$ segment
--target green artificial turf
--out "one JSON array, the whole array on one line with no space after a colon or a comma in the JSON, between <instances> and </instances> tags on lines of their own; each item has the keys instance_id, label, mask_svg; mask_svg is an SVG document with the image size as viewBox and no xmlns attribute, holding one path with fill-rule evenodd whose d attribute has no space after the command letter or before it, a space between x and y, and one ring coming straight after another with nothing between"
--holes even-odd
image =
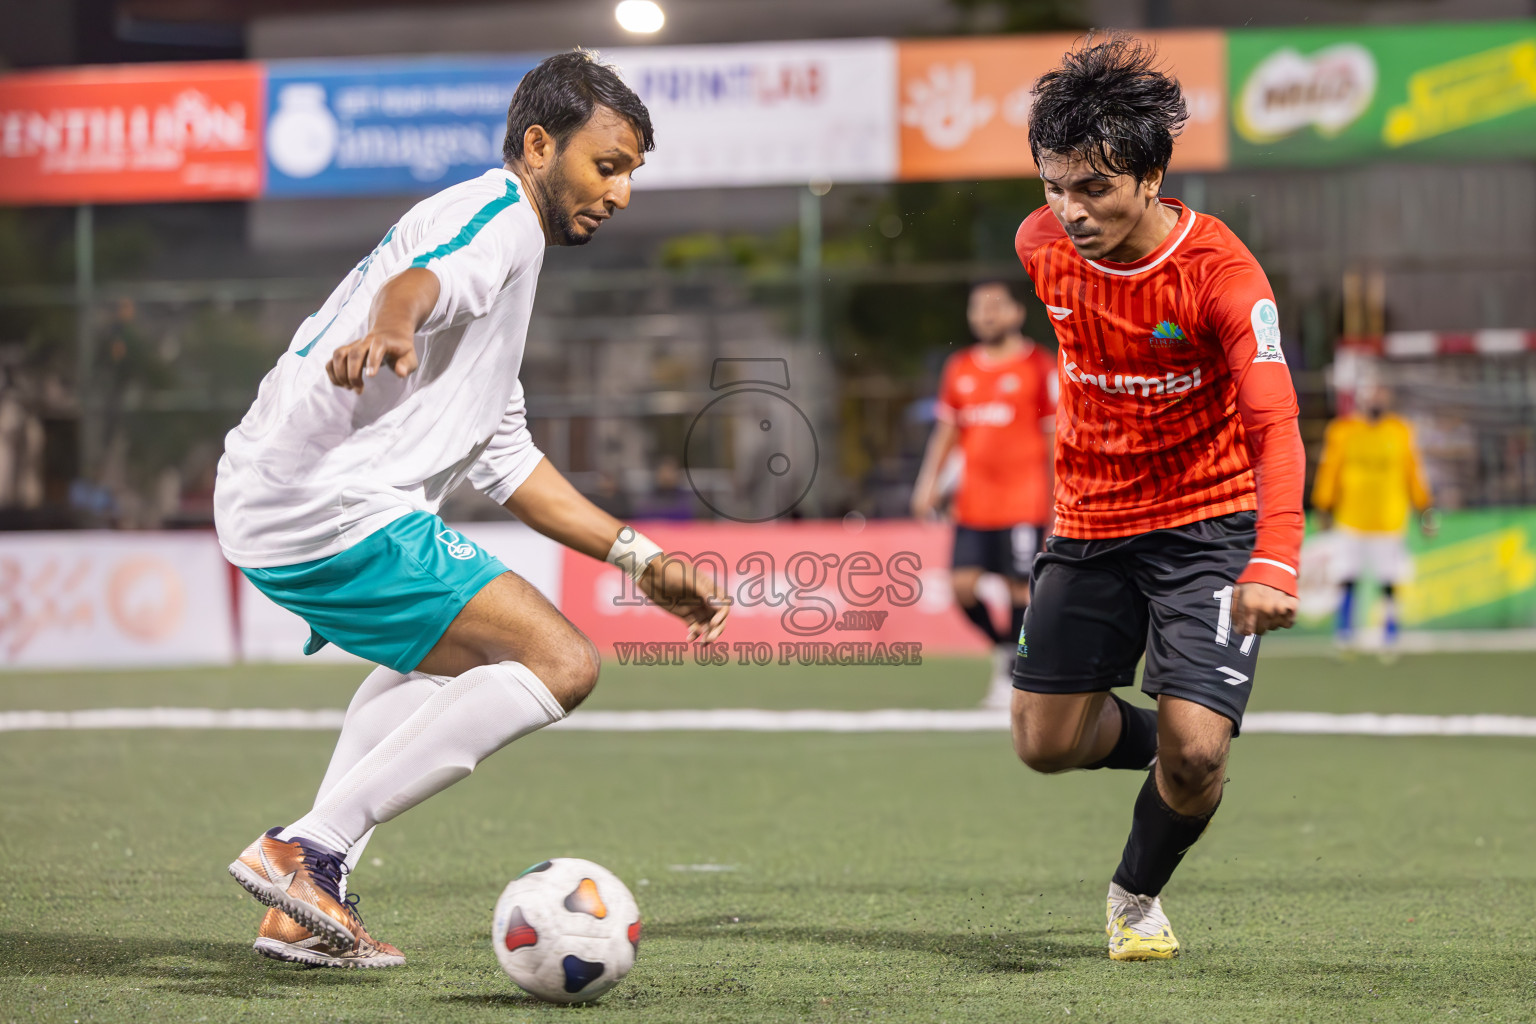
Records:
<instances>
[{"instance_id":1,"label":"green artificial turf","mask_svg":"<svg viewBox=\"0 0 1536 1024\"><path fill-rule=\"evenodd\" d=\"M1174 963L1112 964L1104 954L1103 902L1140 776L1103 772L1040 778L1014 761L1005 734L535 734L488 760L471 778L381 829L352 882L371 930L406 951L406 968L379 972L308 971L259 959L248 950L262 910L224 874L224 865L260 830L301 813L330 752L328 733L107 731L0 734L0 1021L710 1021L1535 1021L1536 739L1246 736L1235 745L1226 802L1164 896L1185 955ZM499 971L489 945L490 910L502 886L525 865L550 856L584 856L613 868L635 891L647 923L633 974L596 1005L560 1009L523 997ZM967 707L985 685L981 662L949 661L879 673L850 669L607 669L593 707ZM1527 656L1408 657L1395 666L1282 657L1265 662L1254 707L1268 710L1536 713ZM360 674L355 668L249 668L213 672L0 676L0 708L138 706L341 707Z\"/></svg>"},{"instance_id":2,"label":"green artificial turf","mask_svg":"<svg viewBox=\"0 0 1536 1024\"><path fill-rule=\"evenodd\" d=\"M981 659L928 658L919 666L879 667L681 666L624 666L607 659L588 708L608 710L668 708L862 709L883 708L972 708L986 691L988 667ZM1389 666L1372 657L1269 657L1262 659L1250 709L1451 714L1488 713L1536 715L1536 653L1410 655ZM0 672L0 710L164 706L292 708L343 708L371 666L342 664L252 665L234 668L143 670L112 672Z\"/></svg>"}]
</instances>

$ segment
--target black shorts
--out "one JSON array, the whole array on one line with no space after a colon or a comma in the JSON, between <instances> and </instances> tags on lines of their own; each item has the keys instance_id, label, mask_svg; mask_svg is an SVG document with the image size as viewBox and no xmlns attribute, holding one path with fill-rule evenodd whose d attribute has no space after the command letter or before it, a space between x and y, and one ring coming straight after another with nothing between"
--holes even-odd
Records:
<instances>
[{"instance_id":1,"label":"black shorts","mask_svg":"<svg viewBox=\"0 0 1536 1024\"><path fill-rule=\"evenodd\" d=\"M1038 526L1031 524L1020 524L999 529L977 529L956 525L951 563L953 568L974 568L1019 580L1030 580L1033 561L1039 552L1040 539L1044 531Z\"/></svg>"},{"instance_id":2,"label":"black shorts","mask_svg":"<svg viewBox=\"0 0 1536 1024\"><path fill-rule=\"evenodd\" d=\"M1087 540L1051 537L1037 561L1032 600L1025 618L1014 675L1015 688L1042 693L1094 692L1133 684L1137 663L1145 652L1144 693L1169 694L1201 705L1232 720L1236 736L1252 687L1260 639L1238 635L1230 628L1234 583L1248 562L1255 540L1255 512L1241 512L1126 538Z\"/></svg>"}]
</instances>

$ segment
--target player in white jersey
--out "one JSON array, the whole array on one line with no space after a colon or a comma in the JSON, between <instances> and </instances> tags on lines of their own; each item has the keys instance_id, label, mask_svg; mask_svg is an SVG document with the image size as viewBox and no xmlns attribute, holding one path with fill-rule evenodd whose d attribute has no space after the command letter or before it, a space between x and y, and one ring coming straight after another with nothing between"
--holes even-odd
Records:
<instances>
[{"instance_id":1,"label":"player in white jersey","mask_svg":"<svg viewBox=\"0 0 1536 1024\"><path fill-rule=\"evenodd\" d=\"M442 500L466 479L537 531L632 574L647 595L688 622L688 638L716 639L728 612L709 581L690 573L661 573L660 548L583 498L534 446L526 424L519 370L544 247L581 244L630 199L630 178L653 145L648 111L611 69L580 50L548 58L523 79L510 105L503 166L412 207L298 331L242 422L229 434L215 489L216 526L225 554L259 589L310 624L309 654L330 642L378 664L354 697L318 797L308 813L257 838L230 866L231 875L270 908L255 946L264 956L321 966L393 966L404 962L399 950L367 935L344 882L374 827L460 780L493 751L568 714L595 685L600 661L593 645L529 584L437 518Z\"/></svg>"}]
</instances>

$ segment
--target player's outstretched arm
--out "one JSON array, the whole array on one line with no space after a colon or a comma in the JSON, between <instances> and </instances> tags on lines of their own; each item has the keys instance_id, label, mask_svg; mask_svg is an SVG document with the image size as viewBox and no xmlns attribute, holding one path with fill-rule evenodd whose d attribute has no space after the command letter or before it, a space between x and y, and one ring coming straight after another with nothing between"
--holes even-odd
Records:
<instances>
[{"instance_id":1,"label":"player's outstretched arm","mask_svg":"<svg viewBox=\"0 0 1536 1024\"><path fill-rule=\"evenodd\" d=\"M722 633L730 607L714 580L696 571L693 566L657 556L629 555L627 564L622 555L628 543L638 537L634 530L588 500L546 459L541 459L503 505L526 525L568 547L599 560L614 561L623 570L644 568L636 581L642 592L655 603L688 623L688 640L714 641Z\"/></svg>"},{"instance_id":2,"label":"player's outstretched arm","mask_svg":"<svg viewBox=\"0 0 1536 1024\"><path fill-rule=\"evenodd\" d=\"M953 423L941 419L936 422L927 445L911 498L911 510L915 519L927 519L932 515L938 503L937 494L938 476L958 440L959 430Z\"/></svg>"},{"instance_id":3,"label":"player's outstretched arm","mask_svg":"<svg viewBox=\"0 0 1536 1024\"><path fill-rule=\"evenodd\" d=\"M382 366L389 365L403 379L416 369L418 364L414 343L416 332L432 313L441 294L438 275L425 268L411 267L385 283L374 300L368 333L357 341L338 347L327 364L327 372L333 384L361 394L366 378L376 375Z\"/></svg>"}]
</instances>

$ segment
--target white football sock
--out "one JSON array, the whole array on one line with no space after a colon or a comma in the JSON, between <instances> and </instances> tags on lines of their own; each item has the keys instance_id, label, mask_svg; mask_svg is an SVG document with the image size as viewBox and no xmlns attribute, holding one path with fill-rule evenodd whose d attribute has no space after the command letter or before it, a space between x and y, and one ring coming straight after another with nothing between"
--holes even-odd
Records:
<instances>
[{"instance_id":1,"label":"white football sock","mask_svg":"<svg viewBox=\"0 0 1536 1024\"><path fill-rule=\"evenodd\" d=\"M448 679L418 673L402 674L380 665L361 684L348 707L341 732L316 798L316 804L367 754L425 703ZM372 834L370 828L346 854L348 872L356 867ZM341 883L341 894L344 899L347 892L347 877L344 873Z\"/></svg>"},{"instance_id":2,"label":"white football sock","mask_svg":"<svg viewBox=\"0 0 1536 1024\"><path fill-rule=\"evenodd\" d=\"M564 717L565 711L540 680L520 662L506 662L472 669L450 680L340 778L310 812L279 834L285 840L298 835L339 851L349 852L372 826L387 821L470 774L479 761L514 740Z\"/></svg>"}]
</instances>

